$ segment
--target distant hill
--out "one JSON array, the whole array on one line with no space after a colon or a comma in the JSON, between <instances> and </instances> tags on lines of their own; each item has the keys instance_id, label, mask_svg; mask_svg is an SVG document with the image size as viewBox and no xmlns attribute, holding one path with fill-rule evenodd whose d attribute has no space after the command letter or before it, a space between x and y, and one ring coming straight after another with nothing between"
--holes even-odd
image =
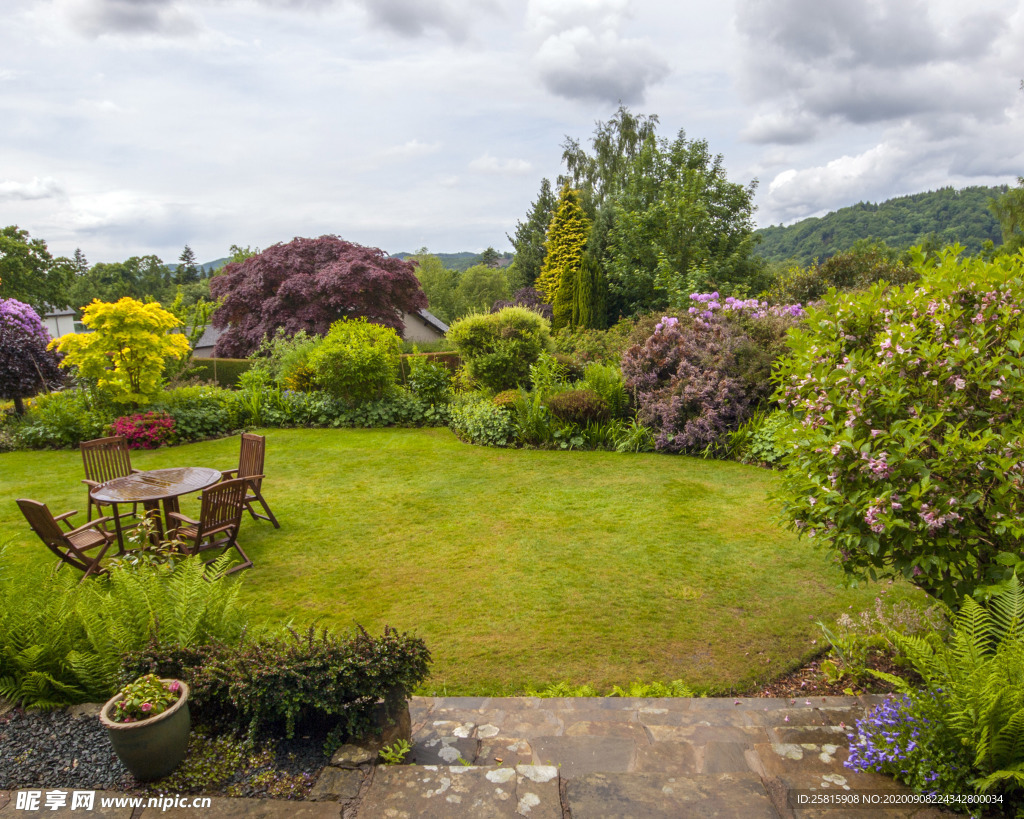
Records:
<instances>
[{"instance_id":1,"label":"distant hill","mask_svg":"<svg viewBox=\"0 0 1024 819\"><path fill-rule=\"evenodd\" d=\"M456 253L433 253L429 254L439 258L445 268L462 272L480 262L481 254L469 252L458 252ZM512 252L504 252L498 262L498 267L505 267L511 263L513 256ZM417 254L406 252L392 254L396 258L407 259Z\"/></svg>"},{"instance_id":2,"label":"distant hill","mask_svg":"<svg viewBox=\"0 0 1024 819\"><path fill-rule=\"evenodd\" d=\"M930 239L941 246L958 241L970 253L979 252L985 239L998 244L1002 241L998 222L988 209L990 199L1000 196L1008 190L1006 185L994 187L969 187L958 191L952 187L890 199L879 204L863 203L839 209L823 217L806 219L789 226L771 226L754 231L761 240L755 252L771 261L794 260L803 265L809 265L817 258L822 261L839 252L847 249L860 239L882 240L891 247L903 249Z\"/></svg>"}]
</instances>

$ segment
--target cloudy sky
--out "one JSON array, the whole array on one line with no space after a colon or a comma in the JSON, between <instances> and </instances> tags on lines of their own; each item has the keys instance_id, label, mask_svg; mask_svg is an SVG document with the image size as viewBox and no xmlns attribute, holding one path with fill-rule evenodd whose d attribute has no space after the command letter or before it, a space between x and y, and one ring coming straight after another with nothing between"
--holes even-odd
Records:
<instances>
[{"instance_id":1,"label":"cloudy sky","mask_svg":"<svg viewBox=\"0 0 1024 819\"><path fill-rule=\"evenodd\" d=\"M707 139L735 182L758 180L758 225L789 222L847 205L945 186L1011 183L1024 172L1024 0L728 0L666 3L661 0L6 0L0 36L0 225L17 224L47 241L53 253L69 255L79 246L93 263L153 252L172 262L188 242L203 261L226 255L230 244L257 246L327 233L394 252L425 247L437 252L511 248L506 237L537 195L541 178L559 174L563 138L589 139L596 120L608 120L621 100L634 112L659 115L659 134Z\"/></svg>"}]
</instances>

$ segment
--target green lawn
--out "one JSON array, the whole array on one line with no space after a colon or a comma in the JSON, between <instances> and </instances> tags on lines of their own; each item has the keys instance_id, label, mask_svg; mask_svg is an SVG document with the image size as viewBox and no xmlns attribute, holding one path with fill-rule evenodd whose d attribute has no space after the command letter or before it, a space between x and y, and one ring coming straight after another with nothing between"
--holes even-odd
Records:
<instances>
[{"instance_id":1,"label":"green lawn","mask_svg":"<svg viewBox=\"0 0 1024 819\"><path fill-rule=\"evenodd\" d=\"M484 449L463 445L447 430L274 430L268 430L265 494L283 528L245 518L240 539L256 566L242 575L252 619L350 626L357 622L376 632L386 624L422 635L434 655L430 692L499 694L562 680L604 688L633 681L674 680L721 691L744 686L794 666L822 643L815 620L831 620L846 607L863 608L872 602L876 589L845 590L821 553L773 524L767 495L778 478L767 471L734 463L669 456ZM50 566L49 552L30 532L13 500L23 496L47 502L55 512L86 506L78 451L0 454L0 541L13 540L6 562L17 573ZM237 437L133 454L136 468L196 465L228 469L237 463ZM189 498L182 511L195 514L199 504Z\"/></svg>"}]
</instances>

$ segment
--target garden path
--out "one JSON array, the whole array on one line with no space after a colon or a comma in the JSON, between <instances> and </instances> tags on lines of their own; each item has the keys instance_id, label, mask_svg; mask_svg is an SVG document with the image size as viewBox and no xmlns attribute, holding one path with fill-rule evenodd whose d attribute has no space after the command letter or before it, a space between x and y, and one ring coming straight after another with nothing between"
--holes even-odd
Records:
<instances>
[{"instance_id":1,"label":"garden path","mask_svg":"<svg viewBox=\"0 0 1024 819\"><path fill-rule=\"evenodd\" d=\"M106 819L187 819L200 813L209 819L260 817L271 819L485 818L588 819L612 817L647 819L694 816L787 819L861 819L866 816L931 818L945 815L934 809L907 805L852 809L798 803L799 798L873 794L876 799L909 797L909 790L880 775L851 772L842 766L847 754L846 729L881 697L653 699L625 698L413 698L410 707L413 748L407 760L416 765L370 766L372 755L354 746L344 746L324 770L307 802L214 798L210 808L115 808L104 811L45 810L46 816L102 816ZM32 815L16 807L14 794L0 791L0 819Z\"/></svg>"}]
</instances>

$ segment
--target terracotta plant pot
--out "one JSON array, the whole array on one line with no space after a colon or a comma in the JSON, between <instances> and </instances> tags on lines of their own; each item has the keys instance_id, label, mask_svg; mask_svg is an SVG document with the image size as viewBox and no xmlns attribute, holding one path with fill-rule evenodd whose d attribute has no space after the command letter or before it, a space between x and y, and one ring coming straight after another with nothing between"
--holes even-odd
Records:
<instances>
[{"instance_id":1,"label":"terracotta plant pot","mask_svg":"<svg viewBox=\"0 0 1024 819\"><path fill-rule=\"evenodd\" d=\"M164 712L149 719L127 723L114 722L109 716L113 707L122 697L119 692L101 708L100 721L107 730L115 751L120 759L138 781L150 781L166 776L175 770L184 758L187 748L190 729L190 718L188 704L189 688L184 682L178 681L181 687L179 699ZM166 685L174 680L163 679Z\"/></svg>"}]
</instances>

